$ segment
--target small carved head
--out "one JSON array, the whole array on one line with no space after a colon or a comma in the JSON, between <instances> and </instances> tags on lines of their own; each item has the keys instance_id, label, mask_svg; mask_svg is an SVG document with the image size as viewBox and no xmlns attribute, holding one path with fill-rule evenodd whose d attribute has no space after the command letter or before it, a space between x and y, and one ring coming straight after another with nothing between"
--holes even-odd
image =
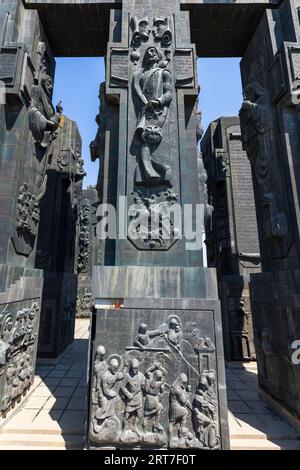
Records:
<instances>
[{"instance_id":1,"label":"small carved head","mask_svg":"<svg viewBox=\"0 0 300 470\"><path fill-rule=\"evenodd\" d=\"M41 84L44 89L46 93L49 97L52 95L53 87L53 80L50 76L45 73L42 77L41 80Z\"/></svg>"},{"instance_id":2,"label":"small carved head","mask_svg":"<svg viewBox=\"0 0 300 470\"><path fill-rule=\"evenodd\" d=\"M139 334L146 334L148 327L148 325L144 323L141 323L139 326L139 331L138 329Z\"/></svg>"},{"instance_id":3,"label":"small carved head","mask_svg":"<svg viewBox=\"0 0 300 470\"><path fill-rule=\"evenodd\" d=\"M206 391L208 388L208 384L207 375L206 373L202 373L199 381L199 386L198 386L200 391Z\"/></svg>"},{"instance_id":4,"label":"small carved head","mask_svg":"<svg viewBox=\"0 0 300 470\"><path fill-rule=\"evenodd\" d=\"M161 53L156 47L152 46L146 50L144 57L144 64L147 65L152 65L152 64L160 62L162 59L162 55Z\"/></svg>"},{"instance_id":5,"label":"small carved head","mask_svg":"<svg viewBox=\"0 0 300 470\"><path fill-rule=\"evenodd\" d=\"M212 369L210 369L207 373L207 381L210 386L213 384L214 384L215 380L215 371Z\"/></svg>"},{"instance_id":6,"label":"small carved head","mask_svg":"<svg viewBox=\"0 0 300 470\"><path fill-rule=\"evenodd\" d=\"M181 389L186 390L188 386L188 378L186 374L185 373L181 373L183 374L180 374L179 379L179 385Z\"/></svg>"},{"instance_id":7,"label":"small carved head","mask_svg":"<svg viewBox=\"0 0 300 470\"><path fill-rule=\"evenodd\" d=\"M181 326L179 322L176 318L172 318L169 323L169 327L170 329L174 329L176 332L180 331Z\"/></svg>"},{"instance_id":8,"label":"small carved head","mask_svg":"<svg viewBox=\"0 0 300 470\"><path fill-rule=\"evenodd\" d=\"M104 355L105 357L106 352L105 347L102 345L98 346L98 347L96 351L96 359L103 359Z\"/></svg>"},{"instance_id":9,"label":"small carved head","mask_svg":"<svg viewBox=\"0 0 300 470\"><path fill-rule=\"evenodd\" d=\"M119 367L119 363L117 359L112 359L109 364L109 368L110 372L114 375L118 372Z\"/></svg>"},{"instance_id":10,"label":"small carved head","mask_svg":"<svg viewBox=\"0 0 300 470\"><path fill-rule=\"evenodd\" d=\"M148 18L145 18L140 21L139 22L139 29L140 37L142 41L147 41L149 38L149 29L148 27L149 23Z\"/></svg>"},{"instance_id":11,"label":"small carved head","mask_svg":"<svg viewBox=\"0 0 300 470\"><path fill-rule=\"evenodd\" d=\"M162 381L163 377L163 374L161 370L157 369L156 369L153 375L154 375L155 380L158 382Z\"/></svg>"},{"instance_id":12,"label":"small carved head","mask_svg":"<svg viewBox=\"0 0 300 470\"><path fill-rule=\"evenodd\" d=\"M133 359L131 362L130 367L130 375L134 376L138 374L139 370L139 361L137 359Z\"/></svg>"}]
</instances>

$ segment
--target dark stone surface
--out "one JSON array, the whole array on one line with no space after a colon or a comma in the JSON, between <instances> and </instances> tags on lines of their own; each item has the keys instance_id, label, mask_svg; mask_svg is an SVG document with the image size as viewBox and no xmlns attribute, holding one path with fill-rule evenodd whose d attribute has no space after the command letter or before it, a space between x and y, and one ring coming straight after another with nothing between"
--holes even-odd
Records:
<instances>
[{"instance_id":1,"label":"dark stone surface","mask_svg":"<svg viewBox=\"0 0 300 470\"><path fill-rule=\"evenodd\" d=\"M84 175L83 162L81 155L81 137L77 126L75 122L63 116L57 139L54 144L53 155L50 166L47 172L47 189L41 204L41 215L37 245L36 267L44 270L44 282L38 352L39 357L56 357L73 341L77 291L77 260L80 253L80 211L79 207L82 189L82 180Z\"/></svg>"},{"instance_id":2,"label":"dark stone surface","mask_svg":"<svg viewBox=\"0 0 300 470\"><path fill-rule=\"evenodd\" d=\"M245 99L240 114L244 145L251 162L259 233L262 268L263 274L252 274L250 288L251 292L254 330L258 363L259 381L265 392L284 407L299 420L299 389L300 367L293 363L291 346L294 340L300 339L298 280L300 249L299 224L299 202L298 197L300 180L299 163L299 119L298 90L300 38L298 9L293 2L285 0L274 12L267 11L263 16L246 50L241 63L242 79Z\"/></svg>"},{"instance_id":3,"label":"dark stone surface","mask_svg":"<svg viewBox=\"0 0 300 470\"><path fill-rule=\"evenodd\" d=\"M102 255L100 247L100 242L96 235L96 229L97 221L96 212L99 204L98 193L95 187L91 186L82 191L82 195L80 199L79 210L79 235L78 272L78 287L76 311L76 317L89 317L93 303L92 292L92 267L101 264L102 260Z\"/></svg>"},{"instance_id":4,"label":"dark stone surface","mask_svg":"<svg viewBox=\"0 0 300 470\"><path fill-rule=\"evenodd\" d=\"M196 250L190 251L185 238L177 239L174 231L166 242L147 224L136 240L129 231L127 237L103 243L103 266L93 269L93 296L95 300L90 355L90 403L88 432L89 448L109 447L150 448L228 448L227 412L220 314L215 271L203 267L202 239ZM118 214L128 228L132 220L121 215L119 196L127 196L129 205L137 203L139 216L154 216L152 211L160 204L169 209L174 203L199 205L198 210L203 215L206 202L198 177L202 170L198 165L199 115L196 111L198 91L194 46L190 42L188 14L180 12L177 0L163 4L154 0L147 5L140 1L131 1L112 17L113 28L108 46L106 91L100 89L102 118L97 136L91 147L93 159L101 157L98 188L101 202L114 203ZM204 226L201 218L200 233Z\"/></svg>"},{"instance_id":5,"label":"dark stone surface","mask_svg":"<svg viewBox=\"0 0 300 470\"><path fill-rule=\"evenodd\" d=\"M180 0L181 9L189 12L191 19L192 42L196 44L197 55L207 57L225 57L232 56L241 57L254 30L266 8L272 8L281 1L277 0L253 1L228 0L223 1L215 0ZM122 9L122 0L90 0L82 1L66 0L59 2L52 0L25 0L25 5L29 8L34 8L38 9L48 37L56 56L92 56L105 55L106 51L105 45L109 38L109 9ZM88 24L91 28L83 28L81 24ZM64 28L67 23L69 28ZM60 40L63 36L65 41ZM99 41L100 36L103 40Z\"/></svg>"},{"instance_id":6,"label":"dark stone surface","mask_svg":"<svg viewBox=\"0 0 300 470\"><path fill-rule=\"evenodd\" d=\"M282 407L289 412L291 416L299 426L300 408L299 365L292 363L292 355L295 351L292 347L292 342L299 337L300 328L299 319L300 294L299 289L300 273L299 270L285 271L267 272L251 276L251 292L252 308L255 313L254 322L255 343L259 370L259 386Z\"/></svg>"},{"instance_id":7,"label":"dark stone surface","mask_svg":"<svg viewBox=\"0 0 300 470\"><path fill-rule=\"evenodd\" d=\"M23 4L20 0L1 0L0 5L1 10L0 31L0 79L4 80L6 86L5 103L0 104L0 242L0 329L1 351L0 380L0 408L3 415L17 402L19 403L33 381L37 350L43 279L43 272L35 267L36 243L40 212L40 202L44 194L46 185L45 173L52 155L52 150L60 117L60 109L55 112L51 102L52 82L55 66L53 56L36 11L25 11Z\"/></svg>"},{"instance_id":8,"label":"dark stone surface","mask_svg":"<svg viewBox=\"0 0 300 470\"><path fill-rule=\"evenodd\" d=\"M227 360L250 360L255 358L249 287L250 273L259 272L260 268L259 246L253 189L250 164L242 147L239 117L223 117L211 123L201 142L201 147L204 164L207 171L208 200L213 207L212 217L206 221L206 239L208 262L209 266L217 268L219 291L221 302L225 352Z\"/></svg>"},{"instance_id":9,"label":"dark stone surface","mask_svg":"<svg viewBox=\"0 0 300 470\"><path fill-rule=\"evenodd\" d=\"M93 315L93 331L91 349L92 372L91 383L89 434L89 445L92 449L101 446L121 448L127 447L142 448L228 448L227 409L220 311L214 270L199 268L119 267L94 267L93 288L96 309ZM217 381L202 396L201 387L206 387L208 370ZM135 406L129 395L126 400L125 395L137 381L136 400L140 402ZM205 414L202 399L210 402L210 416L200 418L200 409ZM135 358L139 361L139 372L144 375L134 376L130 368ZM105 309L105 303L117 302L116 294L123 307L116 309ZM115 377L110 371L116 359L118 372ZM186 374L188 384L180 389L179 384ZM203 434L198 431L201 419L205 422ZM205 293L198 288L207 285ZM140 437L134 430L136 426L140 432ZM172 322L177 325L174 333Z\"/></svg>"},{"instance_id":10,"label":"dark stone surface","mask_svg":"<svg viewBox=\"0 0 300 470\"><path fill-rule=\"evenodd\" d=\"M194 74L192 56L195 51L202 56L218 56L243 55L241 66L245 98L241 115L245 147L252 163L263 275L253 275L254 306L258 309L257 329L254 317L256 341L267 351L274 351L275 362L267 379L260 379L264 389L299 417L298 399L292 391L299 385L299 373L294 365L290 365L290 373L282 380L276 370L284 352L276 346L283 343L288 357L290 342L300 336L296 307L290 299L297 299L296 274L299 267L299 144L299 106L295 104L299 78L299 19L296 5L290 0L257 3L251 2L201 3L193 0L169 1L167 5L158 0L146 3L141 0L125 2L121 11L119 2L68 1L57 3L42 1L1 0L0 75L7 75L7 104L0 109L0 201L0 261L1 265L0 290L6 297L12 283L25 282L27 277L39 277L41 272L34 269L40 202L46 187L44 179L52 153L52 145L59 119L60 109L55 112L50 103L51 92L42 105L46 81L54 75L55 63L52 54L69 56L105 55L108 40L108 79L105 101L105 121L100 132L106 131L105 158L98 181L100 200L115 204L119 195L132 197L136 160L142 155L132 152L139 114L133 104L134 88L129 87L135 69L141 68L136 54L128 56L133 46L128 39L128 34L137 33L128 26L128 12L139 20L149 15L152 28L158 33L157 23L153 24L154 17L161 16L160 29L166 18L171 18L171 27L166 36L154 42L159 49L171 51L171 64L167 64L174 79L171 85L172 101L163 106L169 112L162 126L162 139L157 149L151 149L150 157L161 158L160 163L171 166L174 177L174 190L182 203L206 202L199 193L194 109L198 83ZM103 246L103 265L116 266L141 265L148 266L198 267L202 265L202 250L187 252L183 242L176 242L162 250L139 250L128 239L120 242L110 241ZM281 293L288 284L289 301L278 296L273 304L275 314L269 316L269 284L264 275L274 276L276 289ZM258 359L259 373L262 378L264 367L263 359ZM30 307L25 292L21 309ZM137 47L144 56L146 42ZM51 131L38 126L40 118ZM151 199L152 191L146 188L146 198ZM24 70L24 81L20 80L20 69ZM173 286L174 272L167 283ZM166 46L171 31L173 42ZM244 244L241 230L238 242ZM177 23L174 31L173 17ZM261 324L262 317L268 325ZM189 282L196 281L191 275ZM263 332L268 327L272 332Z\"/></svg>"},{"instance_id":11,"label":"dark stone surface","mask_svg":"<svg viewBox=\"0 0 300 470\"><path fill-rule=\"evenodd\" d=\"M147 40L134 44L123 28L123 37L115 33L122 28L115 28L108 49L107 66L110 72L107 80L106 99L110 107L114 106L113 116L119 115L120 123L117 138L106 141L106 150L109 156L105 164L107 168L102 177L101 183L105 192L104 201L114 203L121 196L127 196L128 206L141 203L145 215L163 203L168 210L175 202L182 205L200 203L197 160L196 137L197 118L193 112L198 92L194 46L190 44L188 15L183 12L179 18L176 33L172 20L170 32L172 39L169 45L164 45L164 38L160 39L151 32ZM177 239L174 231L166 242L158 237L154 242L149 240L150 228L147 236L134 240L130 235L115 242L108 241L103 249L105 264L129 265L196 266L202 263L202 246L190 251L186 250L187 238ZM161 99L162 120L153 136L147 136L147 118L144 122L145 108L138 95L138 90L151 68L146 62L145 55L150 45L158 48L156 55L162 54L160 59L152 68L154 80L157 80L157 92L153 96L154 101ZM133 12L138 21L148 15L150 9L139 2L128 6ZM173 14L171 5L168 10L154 2L155 12L149 20L148 30L154 24L154 18ZM118 179L116 187L112 182L116 177L116 151L120 156L125 153L127 157L118 159ZM114 16L114 20L119 27L126 11ZM125 223L127 227L136 219L129 216ZM134 37L134 25L130 22L130 36ZM106 105L104 113L110 114ZM154 139L154 145L150 144L150 139ZM155 26L155 35L159 34ZM143 215L141 209L137 215ZM195 223L195 212L192 219Z\"/></svg>"},{"instance_id":12,"label":"dark stone surface","mask_svg":"<svg viewBox=\"0 0 300 470\"><path fill-rule=\"evenodd\" d=\"M2 417L5 417L7 412L19 402L26 393L33 382L34 378L40 315L41 293L43 282L41 271L32 270L22 277L15 281L4 293L0 293L0 322L1 326L0 339L0 412ZM0 276L7 275L6 267L0 266Z\"/></svg>"}]
</instances>

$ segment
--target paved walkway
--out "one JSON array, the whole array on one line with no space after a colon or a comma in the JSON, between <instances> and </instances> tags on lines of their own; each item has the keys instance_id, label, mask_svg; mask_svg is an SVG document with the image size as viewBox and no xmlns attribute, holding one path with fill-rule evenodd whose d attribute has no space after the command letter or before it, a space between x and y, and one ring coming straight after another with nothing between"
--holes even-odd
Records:
<instances>
[{"instance_id":1,"label":"paved walkway","mask_svg":"<svg viewBox=\"0 0 300 470\"><path fill-rule=\"evenodd\" d=\"M56 362L50 364L45 361L38 364L35 380L32 389L20 410L16 412L12 411L5 423L0 421L0 449L12 449L16 450L27 449L82 449L84 445L84 435L86 400L86 376L89 320L76 320L75 341ZM232 363L227 366L227 381L231 449L300 449L300 441L296 431L287 423L273 413L259 397L257 382L257 372L255 364L242 364Z\"/></svg>"},{"instance_id":2,"label":"paved walkway","mask_svg":"<svg viewBox=\"0 0 300 470\"><path fill-rule=\"evenodd\" d=\"M231 449L236 450L267 450L296 449L300 450L300 434L286 421L273 412L261 398L259 392L256 363L229 363L226 368L227 386L227 394L229 413L229 421L230 441Z\"/></svg>"}]
</instances>

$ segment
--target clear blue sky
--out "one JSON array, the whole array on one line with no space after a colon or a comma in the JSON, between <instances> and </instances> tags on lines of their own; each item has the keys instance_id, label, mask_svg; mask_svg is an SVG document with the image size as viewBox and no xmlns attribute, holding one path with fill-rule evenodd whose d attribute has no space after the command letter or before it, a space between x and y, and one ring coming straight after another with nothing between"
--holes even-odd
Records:
<instances>
[{"instance_id":1,"label":"clear blue sky","mask_svg":"<svg viewBox=\"0 0 300 470\"><path fill-rule=\"evenodd\" d=\"M104 80L104 62L102 58L58 58L57 63L54 96L54 105L61 99L63 103L64 114L77 122L83 141L83 157L85 161L85 169L87 176L84 181L84 188L91 184L96 184L99 164L90 162L89 143L93 140L97 130L95 118L99 108L98 92L100 83ZM240 109L242 98L239 64L240 59L233 58L225 59L198 59L198 68L199 82L201 86L200 101L200 107L202 111L202 124L205 130L211 121L221 116L236 115Z\"/></svg>"}]
</instances>

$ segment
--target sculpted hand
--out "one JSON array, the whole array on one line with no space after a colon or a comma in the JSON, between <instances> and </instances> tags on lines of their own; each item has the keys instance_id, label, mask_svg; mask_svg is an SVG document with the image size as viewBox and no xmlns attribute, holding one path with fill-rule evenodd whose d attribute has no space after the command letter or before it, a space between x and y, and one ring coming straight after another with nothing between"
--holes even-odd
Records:
<instances>
[{"instance_id":1,"label":"sculpted hand","mask_svg":"<svg viewBox=\"0 0 300 470\"><path fill-rule=\"evenodd\" d=\"M160 107L160 102L157 100L150 100L147 104L146 109L151 109L156 107Z\"/></svg>"}]
</instances>

